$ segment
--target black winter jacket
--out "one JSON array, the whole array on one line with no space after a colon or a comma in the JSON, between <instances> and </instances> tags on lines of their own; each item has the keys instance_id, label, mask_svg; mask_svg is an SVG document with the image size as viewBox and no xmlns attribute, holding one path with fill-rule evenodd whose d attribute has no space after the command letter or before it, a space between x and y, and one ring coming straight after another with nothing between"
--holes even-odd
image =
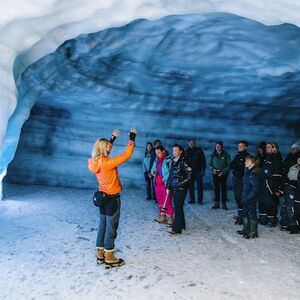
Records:
<instances>
[{"instance_id":1,"label":"black winter jacket","mask_svg":"<svg viewBox=\"0 0 300 300\"><path fill-rule=\"evenodd\" d=\"M295 198L296 201L300 201L300 173L299 171L297 178L297 185L296 189Z\"/></svg>"},{"instance_id":2,"label":"black winter jacket","mask_svg":"<svg viewBox=\"0 0 300 300\"><path fill-rule=\"evenodd\" d=\"M175 163L174 159L173 157L170 170L170 174L167 183L167 189L169 189L173 191L186 189L189 185L191 180L192 174L192 170L186 157L181 156Z\"/></svg>"},{"instance_id":3,"label":"black winter jacket","mask_svg":"<svg viewBox=\"0 0 300 300\"><path fill-rule=\"evenodd\" d=\"M281 156L280 156L276 154L267 154L264 156L264 160L262 166L263 169L266 182L266 187L268 192L273 195L277 192L283 194L283 190L282 185L283 183L282 178L283 180L282 171L282 165Z\"/></svg>"},{"instance_id":4,"label":"black winter jacket","mask_svg":"<svg viewBox=\"0 0 300 300\"><path fill-rule=\"evenodd\" d=\"M245 159L249 154L246 149L245 151L239 152L238 153L234 158L230 164L230 169L232 169L233 175L236 178L242 179L244 177L245 163Z\"/></svg>"},{"instance_id":5,"label":"black winter jacket","mask_svg":"<svg viewBox=\"0 0 300 300\"><path fill-rule=\"evenodd\" d=\"M202 149L197 147L192 148L190 147L185 150L186 157L187 157L191 167L193 171L199 171L203 172L203 174L205 173L206 165L206 161L204 153Z\"/></svg>"}]
</instances>

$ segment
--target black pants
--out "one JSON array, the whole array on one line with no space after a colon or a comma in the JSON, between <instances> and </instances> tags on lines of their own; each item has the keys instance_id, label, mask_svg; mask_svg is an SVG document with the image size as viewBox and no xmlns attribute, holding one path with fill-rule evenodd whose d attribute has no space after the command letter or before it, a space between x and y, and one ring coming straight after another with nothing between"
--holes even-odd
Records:
<instances>
[{"instance_id":1,"label":"black pants","mask_svg":"<svg viewBox=\"0 0 300 300\"><path fill-rule=\"evenodd\" d=\"M221 192L222 200L222 204L226 204L227 196L227 176L224 175L220 176L214 174L213 176L213 180L215 197L215 202L219 203L220 201L220 190Z\"/></svg>"},{"instance_id":2,"label":"black pants","mask_svg":"<svg viewBox=\"0 0 300 300\"><path fill-rule=\"evenodd\" d=\"M150 173L145 172L144 175L146 188L147 194L147 198L149 199L153 199L155 198L153 192L153 184L152 177L149 178L148 174Z\"/></svg>"},{"instance_id":3,"label":"black pants","mask_svg":"<svg viewBox=\"0 0 300 300\"><path fill-rule=\"evenodd\" d=\"M187 194L187 189L183 190L179 190L174 192L173 197L174 207L175 213L175 217L174 222L172 228L173 231L177 233L181 233L182 231L182 229L186 229L185 217L183 208L184 204L184 201Z\"/></svg>"},{"instance_id":4,"label":"black pants","mask_svg":"<svg viewBox=\"0 0 300 300\"><path fill-rule=\"evenodd\" d=\"M266 204L265 203L261 201L260 203L259 201L259 222L264 225L266 225L268 222L267 213L268 209Z\"/></svg>"},{"instance_id":5,"label":"black pants","mask_svg":"<svg viewBox=\"0 0 300 300\"><path fill-rule=\"evenodd\" d=\"M293 211L294 215L294 219L298 227L300 227L300 200L295 200L294 202Z\"/></svg>"},{"instance_id":6,"label":"black pants","mask_svg":"<svg viewBox=\"0 0 300 300\"><path fill-rule=\"evenodd\" d=\"M242 210L243 207L241 202L242 200L242 195L243 179L241 178L234 177L233 187L234 191L234 196L237 204L238 210L238 216L241 216Z\"/></svg>"},{"instance_id":7,"label":"black pants","mask_svg":"<svg viewBox=\"0 0 300 300\"><path fill-rule=\"evenodd\" d=\"M194 187L195 181L197 185L197 189L198 199L197 197L198 203L201 203L203 200L203 176L201 171L193 171L192 174L192 179L190 184L189 191L191 202L195 202L195 194Z\"/></svg>"},{"instance_id":8,"label":"black pants","mask_svg":"<svg viewBox=\"0 0 300 300\"><path fill-rule=\"evenodd\" d=\"M279 198L275 195L268 195L269 199L267 206L267 214L268 218L277 218L278 207L279 203Z\"/></svg>"}]
</instances>

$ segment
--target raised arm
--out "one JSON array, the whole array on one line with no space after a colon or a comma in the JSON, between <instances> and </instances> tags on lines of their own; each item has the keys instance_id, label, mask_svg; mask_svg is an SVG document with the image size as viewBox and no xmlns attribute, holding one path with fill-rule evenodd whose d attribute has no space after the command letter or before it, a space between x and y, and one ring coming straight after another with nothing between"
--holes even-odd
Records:
<instances>
[{"instance_id":1,"label":"raised arm","mask_svg":"<svg viewBox=\"0 0 300 300\"><path fill-rule=\"evenodd\" d=\"M113 144L116 139L120 134L120 133L119 129L114 129L112 133L112 135L109 141L110 145L111 143L111 149L113 145Z\"/></svg>"},{"instance_id":2,"label":"raised arm","mask_svg":"<svg viewBox=\"0 0 300 300\"><path fill-rule=\"evenodd\" d=\"M135 139L137 132L135 128L132 128L129 134L129 140L127 146L125 150L122 154L118 156L113 158L109 158L105 163L106 167L111 168L115 168L125 162L130 159L133 153L135 145Z\"/></svg>"}]
</instances>

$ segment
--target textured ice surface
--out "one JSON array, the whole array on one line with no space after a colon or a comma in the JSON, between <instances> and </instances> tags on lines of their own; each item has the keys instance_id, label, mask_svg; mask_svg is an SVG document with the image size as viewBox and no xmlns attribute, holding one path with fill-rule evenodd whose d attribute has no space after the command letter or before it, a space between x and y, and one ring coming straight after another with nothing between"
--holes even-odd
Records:
<instances>
[{"instance_id":1,"label":"textured ice surface","mask_svg":"<svg viewBox=\"0 0 300 300\"><path fill-rule=\"evenodd\" d=\"M125 183L139 184L142 178L140 164L145 143L159 137L169 148L175 141L186 145L187 138L197 136L207 155L212 151L215 141L223 140L227 149L234 155L236 142L240 139L247 139L252 145L252 152L260 140L275 140L282 148L283 152L287 151L291 143L299 137L300 91L300 29L293 25L266 26L250 20L229 14L195 14L197 15L171 16L156 21L138 20L125 26L81 36L73 40L67 41L52 54L48 55L29 67L23 75L19 87L18 113L11 119L8 135L13 135L21 114L29 113L29 108L34 104L29 120L25 123L15 159L9 167L7 179L12 182L84 187L92 187L96 181L87 171L86 160L97 137L108 136L113 128L120 128L124 135L116 143L116 149L112 154L120 153L126 143L126 131L133 126L139 129L138 147L133 160L122 169ZM4 155L13 156L13 149L5 149Z\"/></svg>"},{"instance_id":2,"label":"textured ice surface","mask_svg":"<svg viewBox=\"0 0 300 300\"><path fill-rule=\"evenodd\" d=\"M260 238L255 240L245 240L236 233L237 226L233 225L233 216L236 211L233 201L229 202L230 211L214 211L210 210L212 194L205 193L205 206L185 205L187 228L180 237L170 238L167 233L167 228L152 221L157 215L157 207L154 202L145 200L145 192L140 190L125 190L122 196L122 210L116 246L118 255L128 263L120 269L105 270L103 266L96 266L95 243L99 217L98 212L91 203L91 190L82 190L35 186L10 185L7 189L6 199L0 207L1 224L0 229L0 296L1 300L22 299L64 299L149 300L170 299L174 300L225 299L237 299L294 300L299 299L299 266L300 262L299 249L300 235L291 235L276 228L258 227Z\"/></svg>"},{"instance_id":3,"label":"textured ice surface","mask_svg":"<svg viewBox=\"0 0 300 300\"><path fill-rule=\"evenodd\" d=\"M288 22L299 26L300 22L299 16L300 2L293 0L255 0L251 1L245 0L234 1L228 0L221 1L217 0L196 0L174 1L120 0L116 1L88 0L80 0L72 1L60 0L56 1L50 0L37 1L23 0L21 10L19 0L1 0L0 27L0 102L0 160L3 167L0 168L1 178L5 175L7 165L14 152L14 144L18 141L21 127L29 115L20 111L14 113L19 114L18 123L14 130L13 136L6 136L7 121L16 107L16 92L15 79L18 83L22 73L28 66L44 56L52 52L66 40L73 38L82 33L96 32L102 29L122 25L139 18L156 19L167 15L203 12L227 12L246 17L270 25ZM2 157L2 151L4 140L6 148L10 148L12 152L8 156Z\"/></svg>"}]
</instances>

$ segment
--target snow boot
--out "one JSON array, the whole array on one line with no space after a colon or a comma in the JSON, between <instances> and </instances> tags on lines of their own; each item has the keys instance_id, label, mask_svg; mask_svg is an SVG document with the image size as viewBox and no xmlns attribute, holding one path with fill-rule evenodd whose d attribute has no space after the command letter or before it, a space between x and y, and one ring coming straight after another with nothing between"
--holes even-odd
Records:
<instances>
[{"instance_id":1,"label":"snow boot","mask_svg":"<svg viewBox=\"0 0 300 300\"><path fill-rule=\"evenodd\" d=\"M115 251L114 249L112 250L105 250L104 255L104 260L106 269L110 269L111 268L123 266L125 263L126 262L122 259L115 256Z\"/></svg>"},{"instance_id":2,"label":"snow boot","mask_svg":"<svg viewBox=\"0 0 300 300\"><path fill-rule=\"evenodd\" d=\"M223 210L228 210L228 208L225 202L224 204L223 202L222 207Z\"/></svg>"},{"instance_id":3,"label":"snow boot","mask_svg":"<svg viewBox=\"0 0 300 300\"><path fill-rule=\"evenodd\" d=\"M259 224L263 225L267 225L268 223L268 219L266 214L260 214L259 219Z\"/></svg>"},{"instance_id":4,"label":"snow boot","mask_svg":"<svg viewBox=\"0 0 300 300\"><path fill-rule=\"evenodd\" d=\"M164 214L160 214L160 217L159 218L154 220L156 222L160 224L167 222L166 221L166 215Z\"/></svg>"},{"instance_id":5,"label":"snow boot","mask_svg":"<svg viewBox=\"0 0 300 300\"><path fill-rule=\"evenodd\" d=\"M270 227L276 227L278 223L278 218L275 216L268 216L268 224L266 224Z\"/></svg>"},{"instance_id":6,"label":"snow boot","mask_svg":"<svg viewBox=\"0 0 300 300\"><path fill-rule=\"evenodd\" d=\"M289 231L289 230L288 226L284 225L281 225L280 227L280 231Z\"/></svg>"},{"instance_id":7,"label":"snow boot","mask_svg":"<svg viewBox=\"0 0 300 300\"><path fill-rule=\"evenodd\" d=\"M220 204L217 202L215 202L213 207L211 208L214 209L219 209L220 208Z\"/></svg>"},{"instance_id":8,"label":"snow boot","mask_svg":"<svg viewBox=\"0 0 300 300\"><path fill-rule=\"evenodd\" d=\"M244 216L243 221L243 228L242 230L238 230L237 233L241 235L244 235L249 234L250 230L250 225L249 218L245 218Z\"/></svg>"},{"instance_id":9,"label":"snow boot","mask_svg":"<svg viewBox=\"0 0 300 300\"><path fill-rule=\"evenodd\" d=\"M289 231L290 234L299 234L300 232L300 228L297 226L290 226Z\"/></svg>"},{"instance_id":10,"label":"snow boot","mask_svg":"<svg viewBox=\"0 0 300 300\"><path fill-rule=\"evenodd\" d=\"M98 247L96 248L97 256L97 264L100 265L104 263L104 248L102 247Z\"/></svg>"},{"instance_id":11,"label":"snow boot","mask_svg":"<svg viewBox=\"0 0 300 300\"><path fill-rule=\"evenodd\" d=\"M250 231L249 233L244 235L243 237L247 239L259 238L258 237L257 229L258 227L258 221L256 220L250 220Z\"/></svg>"},{"instance_id":12,"label":"snow boot","mask_svg":"<svg viewBox=\"0 0 300 300\"><path fill-rule=\"evenodd\" d=\"M170 216L169 215L167 223L167 227L172 227L172 226L174 222L173 218L174 217Z\"/></svg>"}]
</instances>

